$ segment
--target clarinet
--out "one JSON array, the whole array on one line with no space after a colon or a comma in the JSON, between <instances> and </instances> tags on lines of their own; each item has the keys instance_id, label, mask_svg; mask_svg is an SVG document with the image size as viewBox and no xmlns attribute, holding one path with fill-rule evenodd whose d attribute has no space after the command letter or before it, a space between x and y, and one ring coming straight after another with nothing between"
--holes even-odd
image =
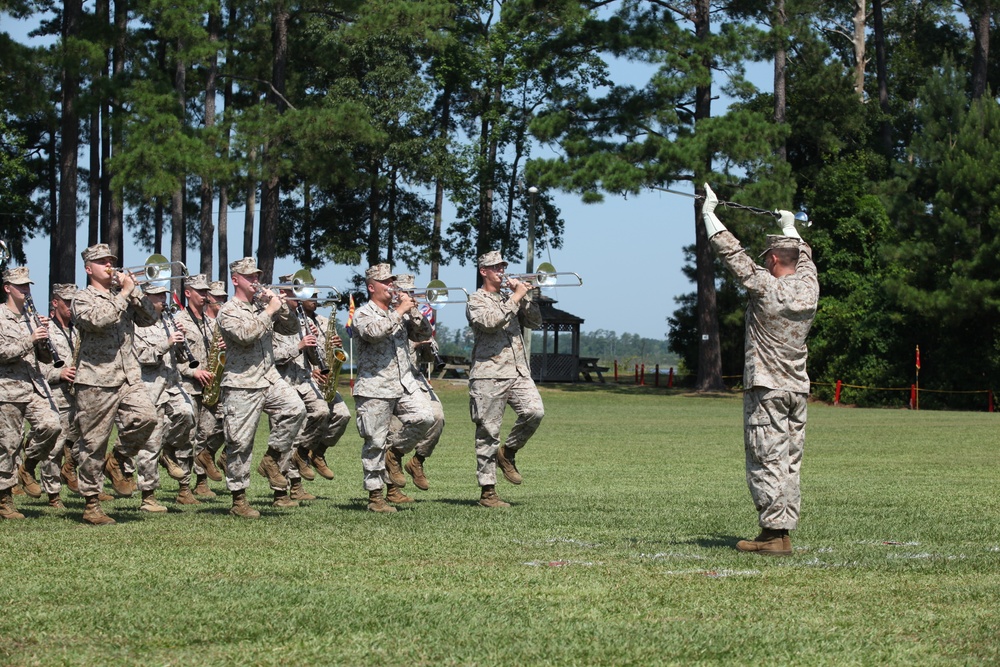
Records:
<instances>
[{"instance_id":1,"label":"clarinet","mask_svg":"<svg viewBox=\"0 0 1000 667\"><path fill-rule=\"evenodd\" d=\"M31 329L31 321L33 320L35 324L35 328L41 327L42 323L39 315L34 305L31 295L25 295L24 307L26 320L28 321L29 329ZM53 360L53 367L58 369L63 367L65 363L59 356L57 351L50 339L44 339L44 343Z\"/></svg>"},{"instance_id":2,"label":"clarinet","mask_svg":"<svg viewBox=\"0 0 1000 667\"><path fill-rule=\"evenodd\" d=\"M175 349L178 355L184 361L193 369L199 367L199 362L194 356L185 338L184 342L175 343ZM179 330L173 315L178 306L170 303L163 308L162 315L163 319L172 327L175 332Z\"/></svg>"}]
</instances>

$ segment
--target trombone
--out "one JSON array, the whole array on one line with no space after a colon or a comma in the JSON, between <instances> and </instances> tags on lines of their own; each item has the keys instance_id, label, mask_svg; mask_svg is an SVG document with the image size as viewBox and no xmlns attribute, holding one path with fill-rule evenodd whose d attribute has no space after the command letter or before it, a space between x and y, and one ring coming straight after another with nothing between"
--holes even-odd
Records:
<instances>
[{"instance_id":1,"label":"trombone","mask_svg":"<svg viewBox=\"0 0 1000 667\"><path fill-rule=\"evenodd\" d=\"M441 280L431 280L425 288L392 288L394 294L393 301L398 301L397 293L407 293L418 303L425 303L435 310L451 303L463 303L468 301L469 293L464 287L449 287Z\"/></svg>"},{"instance_id":2,"label":"trombone","mask_svg":"<svg viewBox=\"0 0 1000 667\"><path fill-rule=\"evenodd\" d=\"M108 267L107 271L112 278L112 287L121 287L118 277L120 273L125 273L136 275L134 279L136 284L142 284L162 282L167 283L172 280L188 277L189 273L185 263L178 261L171 261L161 254L154 254L149 256L143 265L128 267Z\"/></svg>"},{"instance_id":3,"label":"trombone","mask_svg":"<svg viewBox=\"0 0 1000 667\"><path fill-rule=\"evenodd\" d=\"M554 266L547 262L540 264L535 273L515 274L504 274L504 286L512 278L529 284L532 288L536 287L545 289L556 287L578 287L583 285L583 279L576 272L557 272Z\"/></svg>"}]
</instances>

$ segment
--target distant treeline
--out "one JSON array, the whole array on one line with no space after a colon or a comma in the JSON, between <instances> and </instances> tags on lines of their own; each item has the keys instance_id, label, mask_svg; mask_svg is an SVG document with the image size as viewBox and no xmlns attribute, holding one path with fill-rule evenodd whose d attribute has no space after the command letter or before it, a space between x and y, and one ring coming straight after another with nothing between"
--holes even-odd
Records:
<instances>
[{"instance_id":1,"label":"distant treeline","mask_svg":"<svg viewBox=\"0 0 1000 667\"><path fill-rule=\"evenodd\" d=\"M620 364L643 363L651 367L659 364L665 368L672 366L677 368L679 356L669 351L667 338L660 339L644 338L637 334L625 333L619 335L613 331L599 329L592 332L580 332L580 357L597 357L601 364L611 366L616 359ZM473 341L472 332L468 327L457 329L438 324L436 334L441 354L466 357L470 355ZM567 333L562 333L560 340L560 352L567 353L571 350L571 336ZM542 334L537 331L534 335L532 351L537 352L542 350ZM552 344L550 335L550 350Z\"/></svg>"}]
</instances>

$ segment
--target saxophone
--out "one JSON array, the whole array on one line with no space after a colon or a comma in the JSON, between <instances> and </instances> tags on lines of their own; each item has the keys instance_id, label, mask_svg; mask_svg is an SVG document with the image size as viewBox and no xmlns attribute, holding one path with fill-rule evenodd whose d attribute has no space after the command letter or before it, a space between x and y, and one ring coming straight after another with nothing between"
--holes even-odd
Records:
<instances>
[{"instance_id":1,"label":"saxophone","mask_svg":"<svg viewBox=\"0 0 1000 667\"><path fill-rule=\"evenodd\" d=\"M337 388L341 370L347 359L347 354L343 348L334 346L333 339L337 334L336 323L336 309L334 309L328 321L325 342L326 365L329 370L323 392L325 402L332 403L336 398Z\"/></svg>"},{"instance_id":2,"label":"saxophone","mask_svg":"<svg viewBox=\"0 0 1000 667\"><path fill-rule=\"evenodd\" d=\"M221 382L226 360L226 351L220 348L219 341L221 334L221 329L217 321L212 334L211 343L207 354L208 364L208 370L213 376L211 383L203 388L202 395L202 404L208 406L216 406L219 400L221 391Z\"/></svg>"}]
</instances>

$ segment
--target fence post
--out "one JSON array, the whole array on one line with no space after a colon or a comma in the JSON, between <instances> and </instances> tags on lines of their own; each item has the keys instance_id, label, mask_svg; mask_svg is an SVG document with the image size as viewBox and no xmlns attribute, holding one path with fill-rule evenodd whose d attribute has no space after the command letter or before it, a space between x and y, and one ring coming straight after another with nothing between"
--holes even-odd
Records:
<instances>
[{"instance_id":1,"label":"fence post","mask_svg":"<svg viewBox=\"0 0 1000 667\"><path fill-rule=\"evenodd\" d=\"M635 385L639 385L639 365L635 363L634 368L634 383Z\"/></svg>"},{"instance_id":2,"label":"fence post","mask_svg":"<svg viewBox=\"0 0 1000 667\"><path fill-rule=\"evenodd\" d=\"M618 361L616 358L614 361L614 377L615 383L618 383L619 378L618 371Z\"/></svg>"},{"instance_id":3,"label":"fence post","mask_svg":"<svg viewBox=\"0 0 1000 667\"><path fill-rule=\"evenodd\" d=\"M835 396L835 405L838 406L840 405L841 392L842 388L842 381L838 379L836 383Z\"/></svg>"},{"instance_id":4,"label":"fence post","mask_svg":"<svg viewBox=\"0 0 1000 667\"><path fill-rule=\"evenodd\" d=\"M910 409L916 409L916 385L911 383L910 399L910 403L909 405Z\"/></svg>"},{"instance_id":5,"label":"fence post","mask_svg":"<svg viewBox=\"0 0 1000 667\"><path fill-rule=\"evenodd\" d=\"M643 363L642 362L641 367L640 381L639 383L641 386L645 386L645 364Z\"/></svg>"},{"instance_id":6,"label":"fence post","mask_svg":"<svg viewBox=\"0 0 1000 667\"><path fill-rule=\"evenodd\" d=\"M674 371L673 367L669 367L668 382L668 388L672 388L674 383Z\"/></svg>"},{"instance_id":7,"label":"fence post","mask_svg":"<svg viewBox=\"0 0 1000 667\"><path fill-rule=\"evenodd\" d=\"M660 365L656 363L655 368L655 376L654 385L655 387L659 387Z\"/></svg>"},{"instance_id":8,"label":"fence post","mask_svg":"<svg viewBox=\"0 0 1000 667\"><path fill-rule=\"evenodd\" d=\"M992 390L988 390L988 412L994 412L994 401L993 394Z\"/></svg>"}]
</instances>

